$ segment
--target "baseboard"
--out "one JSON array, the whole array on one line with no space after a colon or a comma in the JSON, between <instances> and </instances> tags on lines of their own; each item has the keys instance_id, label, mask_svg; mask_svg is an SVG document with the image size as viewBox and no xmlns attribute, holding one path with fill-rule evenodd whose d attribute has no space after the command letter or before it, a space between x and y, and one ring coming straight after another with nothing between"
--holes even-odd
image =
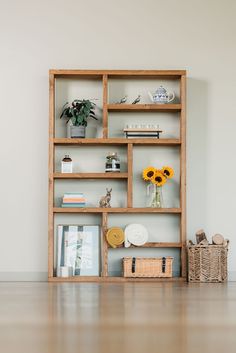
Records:
<instances>
[{"instance_id":1,"label":"baseboard","mask_svg":"<svg viewBox=\"0 0 236 353\"><path fill-rule=\"evenodd\" d=\"M30 282L46 282L47 280L47 272L0 272L0 282L25 282L23 281ZM236 271L229 271L228 277L228 281L231 282L236 282ZM115 276L119 275L116 271L111 271L110 275ZM175 276L179 274L175 273L174 273Z\"/></svg>"},{"instance_id":2,"label":"baseboard","mask_svg":"<svg viewBox=\"0 0 236 353\"><path fill-rule=\"evenodd\" d=\"M229 271L228 276L228 281L232 282L236 282L236 271Z\"/></svg>"},{"instance_id":3,"label":"baseboard","mask_svg":"<svg viewBox=\"0 0 236 353\"><path fill-rule=\"evenodd\" d=\"M47 281L47 276L48 278L47 272L0 272L0 282L20 282L24 281L33 282L43 282Z\"/></svg>"}]
</instances>

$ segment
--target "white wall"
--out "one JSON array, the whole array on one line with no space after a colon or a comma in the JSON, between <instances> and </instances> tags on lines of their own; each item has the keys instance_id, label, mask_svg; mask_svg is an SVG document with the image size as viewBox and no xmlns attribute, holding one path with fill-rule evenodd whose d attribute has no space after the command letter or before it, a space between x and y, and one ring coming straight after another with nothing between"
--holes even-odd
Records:
<instances>
[{"instance_id":1,"label":"white wall","mask_svg":"<svg viewBox=\"0 0 236 353\"><path fill-rule=\"evenodd\" d=\"M47 0L36 1L32 0L1 0L0 23L0 89L1 111L1 174L0 193L1 197L0 270L0 280L9 279L44 279L47 268L47 194L48 110L48 68L106 69L186 69L188 74L188 236L192 239L196 230L203 227L209 236L218 231L231 240L229 267L231 279L236 279L235 203L236 187L235 179L236 121L236 106L235 102L236 82L235 47L236 25L235 18L236 4L235 0L198 0L170 0L166 2L158 0L108 0L93 1L69 0L65 1Z\"/></svg>"}]
</instances>

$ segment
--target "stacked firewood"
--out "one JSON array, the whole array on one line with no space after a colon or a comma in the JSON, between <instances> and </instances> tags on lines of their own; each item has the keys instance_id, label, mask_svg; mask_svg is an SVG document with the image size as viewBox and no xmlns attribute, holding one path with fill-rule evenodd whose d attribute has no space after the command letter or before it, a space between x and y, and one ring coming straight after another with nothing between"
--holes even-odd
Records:
<instances>
[{"instance_id":1,"label":"stacked firewood","mask_svg":"<svg viewBox=\"0 0 236 353\"><path fill-rule=\"evenodd\" d=\"M195 235L196 237L196 243L199 245L207 246L208 245L220 245L227 246L228 240L224 238L221 234L216 234L212 236L212 243L208 243L210 242L207 240L206 234L203 229L201 229L197 231ZM189 245L194 245L194 244L190 239L189 241Z\"/></svg>"}]
</instances>

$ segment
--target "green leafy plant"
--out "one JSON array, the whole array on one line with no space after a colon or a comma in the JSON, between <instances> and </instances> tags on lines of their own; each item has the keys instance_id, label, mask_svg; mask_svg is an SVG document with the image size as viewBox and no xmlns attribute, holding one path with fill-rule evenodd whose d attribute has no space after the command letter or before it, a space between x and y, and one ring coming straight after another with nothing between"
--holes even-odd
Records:
<instances>
[{"instance_id":1,"label":"green leafy plant","mask_svg":"<svg viewBox=\"0 0 236 353\"><path fill-rule=\"evenodd\" d=\"M87 119L90 117L96 120L98 120L95 114L94 110L96 106L97 105L89 100L82 99L84 100L75 99L70 106L68 102L63 106L62 111L60 118L67 118L67 124L70 120L74 126L87 126Z\"/></svg>"}]
</instances>

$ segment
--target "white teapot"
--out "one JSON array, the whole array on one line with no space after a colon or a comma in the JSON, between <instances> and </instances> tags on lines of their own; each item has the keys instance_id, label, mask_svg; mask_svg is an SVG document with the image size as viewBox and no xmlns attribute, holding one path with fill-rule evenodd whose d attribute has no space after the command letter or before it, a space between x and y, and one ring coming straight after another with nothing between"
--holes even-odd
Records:
<instances>
[{"instance_id":1,"label":"white teapot","mask_svg":"<svg viewBox=\"0 0 236 353\"><path fill-rule=\"evenodd\" d=\"M153 94L150 92L148 92L150 98L153 103L161 104L165 104L169 103L174 100L175 96L174 92L167 92L167 90L162 86L160 86Z\"/></svg>"}]
</instances>

